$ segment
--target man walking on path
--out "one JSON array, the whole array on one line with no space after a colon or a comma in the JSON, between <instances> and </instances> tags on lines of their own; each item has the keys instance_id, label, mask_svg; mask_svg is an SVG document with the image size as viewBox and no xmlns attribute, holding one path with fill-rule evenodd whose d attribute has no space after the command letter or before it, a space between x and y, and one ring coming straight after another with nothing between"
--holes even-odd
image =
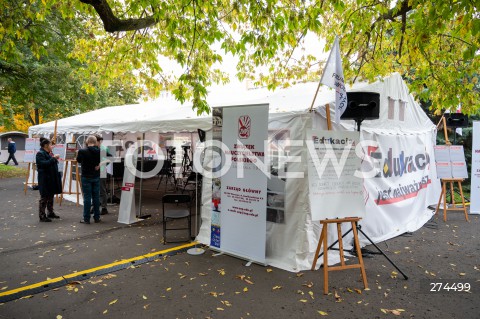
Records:
<instances>
[{"instance_id":1,"label":"man walking on path","mask_svg":"<svg viewBox=\"0 0 480 319\"><path fill-rule=\"evenodd\" d=\"M15 157L16 149L16 145L12 138L8 138L8 150L9 156L6 162L5 161L5 165L9 165L8 164L11 158L16 166L18 163Z\"/></svg>"}]
</instances>

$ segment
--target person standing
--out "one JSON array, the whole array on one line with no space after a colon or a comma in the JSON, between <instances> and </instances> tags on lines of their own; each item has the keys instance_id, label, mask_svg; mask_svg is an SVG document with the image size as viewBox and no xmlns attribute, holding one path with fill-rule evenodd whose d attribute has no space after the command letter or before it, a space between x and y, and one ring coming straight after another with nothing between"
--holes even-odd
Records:
<instances>
[{"instance_id":1,"label":"person standing","mask_svg":"<svg viewBox=\"0 0 480 319\"><path fill-rule=\"evenodd\" d=\"M15 157L16 149L16 143L11 139L13 138L8 138L8 150L9 156L6 162L5 161L5 165L8 165L9 161L12 159L15 165L16 165L17 167L18 163Z\"/></svg>"},{"instance_id":2,"label":"person standing","mask_svg":"<svg viewBox=\"0 0 480 319\"><path fill-rule=\"evenodd\" d=\"M39 214L40 222L52 222L51 218L59 218L53 210L53 205L54 195L62 193L61 173L58 170L58 161L59 155L57 154L52 156L52 144L50 140L43 138L40 143L41 148L36 155L36 164L38 172L38 185L41 198L39 202ZM46 208L48 211L48 216L45 212Z\"/></svg>"},{"instance_id":3,"label":"person standing","mask_svg":"<svg viewBox=\"0 0 480 319\"><path fill-rule=\"evenodd\" d=\"M95 223L100 222L100 214L99 209L100 203L99 199L100 187L100 151L97 145L97 140L95 136L91 135L86 139L86 147L78 151L77 157L77 161L81 166L81 177L84 205L83 218L80 223L90 224L90 210L93 200L93 213Z\"/></svg>"},{"instance_id":4,"label":"person standing","mask_svg":"<svg viewBox=\"0 0 480 319\"><path fill-rule=\"evenodd\" d=\"M108 162L106 156L110 157L112 156L109 152L107 147L102 145L103 137L99 135L96 135L97 145L101 153L100 174L100 200L101 210L100 215L104 215L108 214L107 205L107 181L106 163Z\"/></svg>"}]
</instances>

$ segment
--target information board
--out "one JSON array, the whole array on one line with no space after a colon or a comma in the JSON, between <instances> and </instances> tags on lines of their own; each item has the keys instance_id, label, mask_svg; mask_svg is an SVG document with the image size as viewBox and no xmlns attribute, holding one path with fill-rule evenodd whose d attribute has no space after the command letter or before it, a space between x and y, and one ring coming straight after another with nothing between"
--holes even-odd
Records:
<instances>
[{"instance_id":1,"label":"information board","mask_svg":"<svg viewBox=\"0 0 480 319\"><path fill-rule=\"evenodd\" d=\"M309 195L312 218L313 221L337 218L352 217L365 217L365 204L363 192L363 179L358 177L354 176L355 172L360 169L361 161L355 152L355 148L359 141L360 137L358 132L330 131L309 130L307 133L309 140L306 141L309 155L308 160L308 169Z\"/></svg>"}]
</instances>

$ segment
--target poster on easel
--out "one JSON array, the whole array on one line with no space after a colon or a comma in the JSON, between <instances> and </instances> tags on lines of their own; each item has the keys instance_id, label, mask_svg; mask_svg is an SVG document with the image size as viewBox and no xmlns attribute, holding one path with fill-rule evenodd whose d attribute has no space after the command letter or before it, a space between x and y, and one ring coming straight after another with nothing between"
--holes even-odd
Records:
<instances>
[{"instance_id":1,"label":"poster on easel","mask_svg":"<svg viewBox=\"0 0 480 319\"><path fill-rule=\"evenodd\" d=\"M65 160L76 160L76 153L78 149L77 143L66 143Z\"/></svg>"},{"instance_id":2,"label":"poster on easel","mask_svg":"<svg viewBox=\"0 0 480 319\"><path fill-rule=\"evenodd\" d=\"M40 142L38 138L27 138L26 137L24 158L23 159L24 163L35 163L37 153L40 148L39 142L40 144Z\"/></svg>"},{"instance_id":3,"label":"poster on easel","mask_svg":"<svg viewBox=\"0 0 480 319\"><path fill-rule=\"evenodd\" d=\"M472 137L473 135L472 146L471 173L471 177L470 200L471 200L470 207L470 214L480 214L480 121L474 121L473 124L473 130Z\"/></svg>"},{"instance_id":4,"label":"poster on easel","mask_svg":"<svg viewBox=\"0 0 480 319\"><path fill-rule=\"evenodd\" d=\"M435 161L437 173L437 177L441 179L461 178L468 179L468 171L465 157L464 153L464 149L462 145L436 145L434 147Z\"/></svg>"},{"instance_id":5,"label":"poster on easel","mask_svg":"<svg viewBox=\"0 0 480 319\"><path fill-rule=\"evenodd\" d=\"M307 164L308 168L309 197L312 217L313 221L338 218L351 217L365 217L365 204L363 190L363 179L355 176L355 172L360 170L361 166L361 161L355 152L355 148L360 139L359 132L332 131L308 130L307 135L309 139L306 142L309 155Z\"/></svg>"},{"instance_id":6,"label":"poster on easel","mask_svg":"<svg viewBox=\"0 0 480 319\"><path fill-rule=\"evenodd\" d=\"M53 154L57 154L61 157L58 158L58 168L59 172L63 172L65 164L66 152L66 145L64 144L57 144L55 145L54 145L52 150Z\"/></svg>"}]
</instances>

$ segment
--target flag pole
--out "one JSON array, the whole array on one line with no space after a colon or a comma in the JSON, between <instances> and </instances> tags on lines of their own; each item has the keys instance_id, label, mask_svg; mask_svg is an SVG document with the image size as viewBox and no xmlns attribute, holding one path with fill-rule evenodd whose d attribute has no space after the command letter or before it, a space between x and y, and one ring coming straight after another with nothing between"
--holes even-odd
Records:
<instances>
[{"instance_id":1,"label":"flag pole","mask_svg":"<svg viewBox=\"0 0 480 319\"><path fill-rule=\"evenodd\" d=\"M314 103L318 94L321 84L321 82L320 80L316 90L311 106L309 110L309 112L312 112L314 105Z\"/></svg>"},{"instance_id":2,"label":"flag pole","mask_svg":"<svg viewBox=\"0 0 480 319\"><path fill-rule=\"evenodd\" d=\"M330 113L330 104L327 103L325 106L326 115L327 125L327 130L332 130L331 116Z\"/></svg>"}]
</instances>

